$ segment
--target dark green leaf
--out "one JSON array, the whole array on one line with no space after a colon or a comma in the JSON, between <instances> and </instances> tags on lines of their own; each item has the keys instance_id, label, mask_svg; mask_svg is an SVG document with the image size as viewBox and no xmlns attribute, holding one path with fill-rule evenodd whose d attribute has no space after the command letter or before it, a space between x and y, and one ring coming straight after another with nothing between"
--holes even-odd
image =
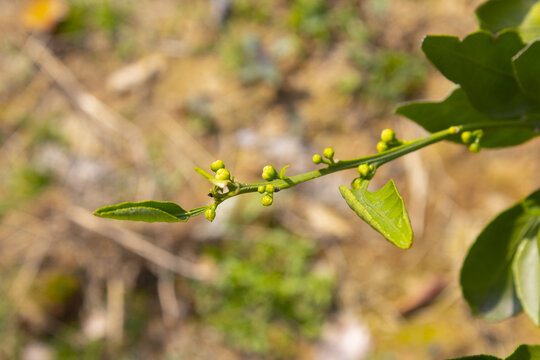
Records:
<instances>
[{"instance_id":1,"label":"dark green leaf","mask_svg":"<svg viewBox=\"0 0 540 360\"><path fill-rule=\"evenodd\" d=\"M537 101L540 101L540 40L537 40L529 45L514 57L513 62L514 71L519 84L524 92L526 94Z\"/></svg>"},{"instance_id":2,"label":"dark green leaf","mask_svg":"<svg viewBox=\"0 0 540 360\"><path fill-rule=\"evenodd\" d=\"M481 28L495 33L507 28L513 28L517 29L520 26L531 9L539 0L490 0L477 8L476 12Z\"/></svg>"},{"instance_id":3,"label":"dark green leaf","mask_svg":"<svg viewBox=\"0 0 540 360\"><path fill-rule=\"evenodd\" d=\"M488 355L475 355L473 356L469 356L451 359L447 359L450 360L502 360L499 358L494 356Z\"/></svg>"},{"instance_id":4,"label":"dark green leaf","mask_svg":"<svg viewBox=\"0 0 540 360\"><path fill-rule=\"evenodd\" d=\"M461 270L460 280L464 297L474 313L493 321L502 320L518 313L522 310L516 291L512 269L512 263L519 245L540 222L540 189L522 201L498 215L480 234L470 249Z\"/></svg>"},{"instance_id":5,"label":"dark green leaf","mask_svg":"<svg viewBox=\"0 0 540 360\"><path fill-rule=\"evenodd\" d=\"M473 107L461 88L457 88L444 100L440 102L413 102L400 106L395 112L410 119L418 124L431 133L443 130L455 125L463 125L473 123L477 123L498 121L499 119L494 118L480 112ZM486 129L481 143L482 147L491 148L518 145L538 135L531 129L502 129ZM449 140L459 143L462 143L458 134Z\"/></svg>"},{"instance_id":6,"label":"dark green leaf","mask_svg":"<svg viewBox=\"0 0 540 360\"><path fill-rule=\"evenodd\" d=\"M192 216L196 215L204 211L205 208L199 208L203 211L194 211L188 212L173 202L145 201L141 202L126 202L114 205L107 206L97 209L93 214L100 217L122 220L153 222L185 222Z\"/></svg>"},{"instance_id":7,"label":"dark green leaf","mask_svg":"<svg viewBox=\"0 0 540 360\"><path fill-rule=\"evenodd\" d=\"M369 180L360 180L360 187L351 190L345 186L340 186L340 191L346 202L356 214L392 243L397 246L404 249L409 248L412 244L413 233L411 227L408 215L402 199L397 190L393 181L391 179L384 187L374 192L367 191Z\"/></svg>"},{"instance_id":8,"label":"dark green leaf","mask_svg":"<svg viewBox=\"0 0 540 360\"><path fill-rule=\"evenodd\" d=\"M506 360L539 360L540 358L540 346L536 345L520 345L512 355L506 358Z\"/></svg>"},{"instance_id":9,"label":"dark green leaf","mask_svg":"<svg viewBox=\"0 0 540 360\"><path fill-rule=\"evenodd\" d=\"M538 233L540 235L540 214L537 218L537 223L536 228L532 228L521 243L517 251L513 264L513 273L518 297L525 312L537 326L540 325L540 258Z\"/></svg>"},{"instance_id":10,"label":"dark green leaf","mask_svg":"<svg viewBox=\"0 0 540 360\"><path fill-rule=\"evenodd\" d=\"M461 42L457 37L444 35L440 36L427 36L423 42L422 48L427 57L441 72L445 77L461 86L473 106L481 112L496 118L511 118L520 116L534 107L534 102L523 94L514 76L511 59L525 46L516 31L504 31L496 37L487 32L481 31L469 35Z\"/></svg>"}]
</instances>

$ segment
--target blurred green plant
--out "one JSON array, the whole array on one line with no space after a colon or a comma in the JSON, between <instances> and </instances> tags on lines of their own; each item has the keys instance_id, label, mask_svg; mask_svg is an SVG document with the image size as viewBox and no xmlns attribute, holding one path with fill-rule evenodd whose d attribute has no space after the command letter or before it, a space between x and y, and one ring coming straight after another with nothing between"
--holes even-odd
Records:
<instances>
[{"instance_id":1,"label":"blurred green plant","mask_svg":"<svg viewBox=\"0 0 540 360\"><path fill-rule=\"evenodd\" d=\"M262 82L273 86L277 86L282 82L282 77L276 61L264 47L258 36L252 34L246 35L240 35L231 33L221 41L221 56L226 66L236 73L239 80L245 85L249 85Z\"/></svg>"},{"instance_id":2,"label":"blurred green plant","mask_svg":"<svg viewBox=\"0 0 540 360\"><path fill-rule=\"evenodd\" d=\"M254 353L267 354L271 349L274 356L280 356L275 352L284 351L282 355L290 357L298 350L296 346L298 339L302 337L309 339L317 336L331 306L335 280L332 274L314 266L313 261L316 254L316 245L310 240L300 237L285 230L275 228L265 233L257 235L253 238L246 234L240 235L240 239L226 240L222 247L208 248L206 253L215 260L219 269L217 279L211 283L193 283L195 309L203 321L218 329L231 344L241 350Z\"/></svg>"},{"instance_id":3,"label":"blurred green plant","mask_svg":"<svg viewBox=\"0 0 540 360\"><path fill-rule=\"evenodd\" d=\"M123 7L119 3L108 0L101 0L97 3L86 0L69 0L68 4L69 10L67 15L58 25L54 32L66 39L76 40L93 32L97 31L107 35L109 39L114 40L120 29L127 21L128 17L127 8Z\"/></svg>"}]
</instances>

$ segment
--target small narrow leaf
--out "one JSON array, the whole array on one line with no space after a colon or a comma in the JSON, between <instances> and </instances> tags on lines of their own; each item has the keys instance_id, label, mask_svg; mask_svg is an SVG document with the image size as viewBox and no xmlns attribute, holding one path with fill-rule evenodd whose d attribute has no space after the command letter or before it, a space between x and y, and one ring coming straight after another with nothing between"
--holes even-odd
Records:
<instances>
[{"instance_id":1,"label":"small narrow leaf","mask_svg":"<svg viewBox=\"0 0 540 360\"><path fill-rule=\"evenodd\" d=\"M490 33L483 31L476 32L469 35L461 41L456 36L428 36L423 40L422 49L427 57L444 76L455 83L460 84L473 106L481 112L497 118L511 118L520 116L535 106L532 100L523 94L514 76L511 60L525 45L517 32L508 30L495 37Z\"/></svg>"},{"instance_id":2,"label":"small narrow leaf","mask_svg":"<svg viewBox=\"0 0 540 360\"><path fill-rule=\"evenodd\" d=\"M538 242L538 236L540 228L540 217L537 222L537 228L533 228L521 243L517 251L513 264L513 270L517 293L518 297L525 312L537 326L540 325L540 258Z\"/></svg>"},{"instance_id":3,"label":"small narrow leaf","mask_svg":"<svg viewBox=\"0 0 540 360\"><path fill-rule=\"evenodd\" d=\"M521 304L516 292L515 281L512 269L513 259L520 244L540 224L540 190L538 190L525 199L500 214L483 230L469 250L461 270L460 281L464 298L468 303L474 313L492 321L499 321L514 315L522 311Z\"/></svg>"},{"instance_id":4,"label":"small narrow leaf","mask_svg":"<svg viewBox=\"0 0 540 360\"><path fill-rule=\"evenodd\" d=\"M413 234L410 223L409 218L402 199L397 190L393 181L391 179L384 187L374 192L367 191L369 180L360 180L360 186L354 189L350 189L345 186L340 186L340 192L347 203L356 214L393 244L401 248L406 249L412 245Z\"/></svg>"},{"instance_id":5,"label":"small narrow leaf","mask_svg":"<svg viewBox=\"0 0 540 360\"><path fill-rule=\"evenodd\" d=\"M107 206L97 209L94 213L95 216L120 220L125 220L151 222L185 222L191 217L201 212L199 211L193 212L188 212L175 203L171 202L162 202L149 200L151 201L135 202L126 202L114 205Z\"/></svg>"},{"instance_id":6,"label":"small narrow leaf","mask_svg":"<svg viewBox=\"0 0 540 360\"><path fill-rule=\"evenodd\" d=\"M215 179L215 177L211 175L204 170L200 168L196 168L193 170L199 174L204 177L208 180L213 184L223 189L224 189L229 182L228 180L219 180Z\"/></svg>"},{"instance_id":7,"label":"small narrow leaf","mask_svg":"<svg viewBox=\"0 0 540 360\"><path fill-rule=\"evenodd\" d=\"M540 101L540 40L537 40L529 45L514 57L513 62L514 73L524 93L537 101Z\"/></svg>"},{"instance_id":8,"label":"small narrow leaf","mask_svg":"<svg viewBox=\"0 0 540 360\"><path fill-rule=\"evenodd\" d=\"M413 102L400 106L396 111L397 114L407 117L421 126L428 131L432 133L446 129L451 126L464 125L473 123L492 122L500 120L483 113L474 108L462 89L458 87L445 99L440 102ZM540 134L535 133L533 129L511 129L503 128L497 129L485 129L481 144L486 148L492 148L510 146L514 146L523 143ZM456 135L449 140L461 144L460 136ZM520 121L518 117L515 121Z\"/></svg>"}]
</instances>

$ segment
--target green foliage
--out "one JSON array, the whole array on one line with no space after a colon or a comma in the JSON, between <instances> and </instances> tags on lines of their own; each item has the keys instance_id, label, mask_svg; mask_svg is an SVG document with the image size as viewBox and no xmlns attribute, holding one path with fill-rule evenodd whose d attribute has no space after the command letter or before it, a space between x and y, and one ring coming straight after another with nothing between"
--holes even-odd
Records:
<instances>
[{"instance_id":1,"label":"green foliage","mask_svg":"<svg viewBox=\"0 0 540 360\"><path fill-rule=\"evenodd\" d=\"M527 19L533 8L539 3L538 0L489 0L478 8L476 12L481 28L495 33L507 28L519 29L524 27L524 31L530 35L529 27L531 20ZM538 29L535 31L538 36Z\"/></svg>"},{"instance_id":2,"label":"green foliage","mask_svg":"<svg viewBox=\"0 0 540 360\"><path fill-rule=\"evenodd\" d=\"M505 358L505 360L535 360L540 359L540 346L534 345L520 345L513 354ZM453 359L450 360L503 360L499 358L489 355L476 355L474 356L469 356Z\"/></svg>"},{"instance_id":3,"label":"green foliage","mask_svg":"<svg viewBox=\"0 0 540 360\"><path fill-rule=\"evenodd\" d=\"M356 214L377 231L380 233L389 241L400 248L407 249L412 245L412 240L413 234L407 212L402 199L397 190L393 181L391 180L382 188L374 192L367 191L369 180L360 180L358 188L349 189L345 186L340 186L340 191L346 202Z\"/></svg>"},{"instance_id":4,"label":"green foliage","mask_svg":"<svg viewBox=\"0 0 540 360\"><path fill-rule=\"evenodd\" d=\"M70 0L68 3L69 7L69 11L66 17L58 25L55 31L58 34L72 38L77 39L91 32L96 31L102 32L110 37L114 37L127 20L127 12L116 3L109 0L102 0L97 4L84 0Z\"/></svg>"},{"instance_id":5,"label":"green foliage","mask_svg":"<svg viewBox=\"0 0 540 360\"><path fill-rule=\"evenodd\" d=\"M530 195L525 199L498 215L480 234L470 249L465 259L461 272L460 280L464 297L474 313L493 321L503 320L522 311L522 306L525 306L530 317L538 324L538 286L540 279L538 268L538 252L534 253L537 258L531 257L531 251L538 246L530 242L537 243L540 226L540 189Z\"/></svg>"},{"instance_id":6,"label":"green foliage","mask_svg":"<svg viewBox=\"0 0 540 360\"><path fill-rule=\"evenodd\" d=\"M428 59L436 66L439 71L450 80L461 85L472 105L480 111L496 118L510 118L518 116L533 108L533 103L521 90L517 81L514 76L512 66L512 57L518 53L525 45L516 31L505 31L495 37L489 33L480 31L469 35L461 41L457 37L444 35L438 36L427 36L423 42L422 48Z\"/></svg>"},{"instance_id":7,"label":"green foliage","mask_svg":"<svg viewBox=\"0 0 540 360\"><path fill-rule=\"evenodd\" d=\"M537 40L524 49L518 56L516 56L513 62L513 66L515 75L523 92L528 96L534 99L535 101L540 102L540 66L538 66L540 57L540 40Z\"/></svg>"},{"instance_id":8,"label":"green foliage","mask_svg":"<svg viewBox=\"0 0 540 360\"><path fill-rule=\"evenodd\" d=\"M447 128L453 125L462 124L476 124L496 122L501 120L478 111L471 103L462 88L456 88L447 98L440 102L412 102L401 106L395 111L400 115L404 116L414 121L428 131L433 133ZM509 146L514 146L525 142L538 135L534 130L529 128L517 129L510 129L506 127L499 128L484 129L484 135L482 139L482 146L486 148L493 148ZM448 140L458 143L463 143L459 135L456 135L449 138ZM519 118L513 119L517 122Z\"/></svg>"},{"instance_id":9,"label":"green foliage","mask_svg":"<svg viewBox=\"0 0 540 360\"><path fill-rule=\"evenodd\" d=\"M152 222L185 222L191 217L203 213L208 207L203 207L187 211L182 208L178 205L172 202L148 201L140 202L126 202L97 209L93 214L100 217L122 220L126 220Z\"/></svg>"},{"instance_id":10,"label":"green foliage","mask_svg":"<svg viewBox=\"0 0 540 360\"><path fill-rule=\"evenodd\" d=\"M276 357L287 355L289 358L295 351L295 344L300 336L313 337L317 335L331 304L334 279L330 274L319 271L313 267L313 260L317 249L313 242L280 229L275 229L254 238L248 237L226 241L222 249L210 249L219 267L218 277L213 283L193 283L196 310L203 320L222 332L226 339L237 348L254 353L271 353ZM276 354L277 349L288 349L289 354Z\"/></svg>"}]
</instances>

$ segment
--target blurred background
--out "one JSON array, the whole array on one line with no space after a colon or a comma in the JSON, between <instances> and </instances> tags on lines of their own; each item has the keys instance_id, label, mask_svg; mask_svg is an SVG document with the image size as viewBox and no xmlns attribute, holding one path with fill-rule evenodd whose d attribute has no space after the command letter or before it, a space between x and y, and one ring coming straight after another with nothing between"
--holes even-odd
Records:
<instances>
[{"instance_id":1,"label":"blurred background","mask_svg":"<svg viewBox=\"0 0 540 360\"><path fill-rule=\"evenodd\" d=\"M241 182L258 182L263 165L272 164L278 169L290 163L289 175L315 169L310 156L331 145L342 160L374 153L381 129L393 127L400 138L410 139L426 135L418 126L392 114L397 104L411 99L442 99L453 86L431 67L418 49L425 33L464 35L477 29L473 13L480 0L125 0L0 0L0 279L0 359L48 360L55 359L314 359L346 360L441 359L483 352L506 357L519 343L540 343L540 332L524 315L494 325L473 317L461 296L457 277L468 246L491 217L538 188L540 142L533 141L511 150L482 151L478 156L455 144L438 144L382 167L373 181L377 187L393 178L406 203L415 233L415 244L407 252L394 247L356 217L339 195L338 187L355 178L354 170L325 177L276 195L273 207L262 208L259 194L237 197L222 204L213 224L201 216L179 224L130 223L96 218L91 214L97 207L125 201L171 200L188 209L210 203L209 184L193 171L194 167L206 168L219 157Z\"/></svg>"}]
</instances>

